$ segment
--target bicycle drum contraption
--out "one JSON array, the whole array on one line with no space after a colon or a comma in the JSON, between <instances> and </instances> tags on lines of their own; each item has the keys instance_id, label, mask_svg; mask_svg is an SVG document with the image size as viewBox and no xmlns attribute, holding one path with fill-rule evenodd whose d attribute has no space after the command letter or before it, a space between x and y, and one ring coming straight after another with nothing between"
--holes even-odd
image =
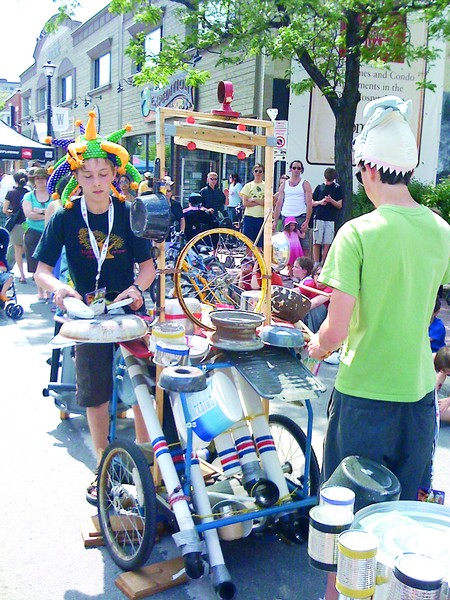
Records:
<instances>
[{"instance_id":1,"label":"bicycle drum contraption","mask_svg":"<svg viewBox=\"0 0 450 600\"><path fill-rule=\"evenodd\" d=\"M159 243L165 240L169 233L170 227L170 205L166 197L162 194L150 194L150 195L138 197L133 201L130 211L130 225L133 232L136 236L155 241Z\"/></svg>"}]
</instances>

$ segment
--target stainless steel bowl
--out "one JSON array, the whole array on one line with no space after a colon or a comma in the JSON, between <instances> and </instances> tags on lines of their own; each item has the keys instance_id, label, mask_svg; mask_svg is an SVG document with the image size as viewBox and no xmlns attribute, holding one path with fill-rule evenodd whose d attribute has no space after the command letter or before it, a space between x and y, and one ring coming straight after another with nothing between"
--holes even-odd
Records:
<instances>
[{"instance_id":1,"label":"stainless steel bowl","mask_svg":"<svg viewBox=\"0 0 450 600\"><path fill-rule=\"evenodd\" d=\"M283 232L279 232L272 236L272 266L273 270L278 271L282 270L288 263L290 254L290 248L288 240L286 236Z\"/></svg>"}]
</instances>

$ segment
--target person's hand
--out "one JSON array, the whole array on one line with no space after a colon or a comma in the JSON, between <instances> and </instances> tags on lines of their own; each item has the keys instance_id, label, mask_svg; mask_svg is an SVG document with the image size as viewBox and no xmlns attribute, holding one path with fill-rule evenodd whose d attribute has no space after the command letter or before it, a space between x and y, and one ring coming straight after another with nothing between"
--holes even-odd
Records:
<instances>
[{"instance_id":1,"label":"person's hand","mask_svg":"<svg viewBox=\"0 0 450 600\"><path fill-rule=\"evenodd\" d=\"M316 334L308 341L307 348L309 357L320 360L322 360L330 355L331 353L323 350L320 345L319 338L318 334Z\"/></svg>"},{"instance_id":2,"label":"person's hand","mask_svg":"<svg viewBox=\"0 0 450 600\"><path fill-rule=\"evenodd\" d=\"M439 413L441 415L449 409L450 405L450 397L448 397L444 398L438 399L438 403Z\"/></svg>"},{"instance_id":3,"label":"person's hand","mask_svg":"<svg viewBox=\"0 0 450 600\"><path fill-rule=\"evenodd\" d=\"M74 289L67 285L61 285L54 290L53 295L53 300L56 306L62 310L65 310L64 302L64 298L69 297L73 297L83 301L82 296Z\"/></svg>"},{"instance_id":4,"label":"person's hand","mask_svg":"<svg viewBox=\"0 0 450 600\"><path fill-rule=\"evenodd\" d=\"M144 300L139 290L133 285L132 285L122 292L116 297L115 302L128 298L132 298L133 302L129 306L131 310L135 311L139 309L143 304Z\"/></svg>"},{"instance_id":5,"label":"person's hand","mask_svg":"<svg viewBox=\"0 0 450 600\"><path fill-rule=\"evenodd\" d=\"M305 221L304 221L301 226L300 229L302 232L306 232L308 228L308 223Z\"/></svg>"}]
</instances>

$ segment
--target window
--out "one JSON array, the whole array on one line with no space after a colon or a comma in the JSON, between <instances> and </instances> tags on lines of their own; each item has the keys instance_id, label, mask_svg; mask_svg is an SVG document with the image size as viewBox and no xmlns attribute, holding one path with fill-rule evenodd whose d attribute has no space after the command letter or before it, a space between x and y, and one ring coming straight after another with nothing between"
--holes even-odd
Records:
<instances>
[{"instance_id":1,"label":"window","mask_svg":"<svg viewBox=\"0 0 450 600\"><path fill-rule=\"evenodd\" d=\"M146 62L151 64L152 58L157 56L160 52L161 48L162 26L145 35L144 45Z\"/></svg>"},{"instance_id":2,"label":"window","mask_svg":"<svg viewBox=\"0 0 450 600\"><path fill-rule=\"evenodd\" d=\"M47 92L46 87L44 87L37 90L37 111L44 111L46 108L46 104Z\"/></svg>"},{"instance_id":3,"label":"window","mask_svg":"<svg viewBox=\"0 0 450 600\"><path fill-rule=\"evenodd\" d=\"M28 96L26 97L22 97L22 108L23 116L29 116L31 113L31 98L32 97Z\"/></svg>"},{"instance_id":4,"label":"window","mask_svg":"<svg viewBox=\"0 0 450 600\"><path fill-rule=\"evenodd\" d=\"M61 78L61 102L65 102L69 101L73 99L73 79L72 75L68 75Z\"/></svg>"},{"instance_id":5,"label":"window","mask_svg":"<svg viewBox=\"0 0 450 600\"><path fill-rule=\"evenodd\" d=\"M109 52L94 60L94 89L110 83L111 81L111 53Z\"/></svg>"}]
</instances>

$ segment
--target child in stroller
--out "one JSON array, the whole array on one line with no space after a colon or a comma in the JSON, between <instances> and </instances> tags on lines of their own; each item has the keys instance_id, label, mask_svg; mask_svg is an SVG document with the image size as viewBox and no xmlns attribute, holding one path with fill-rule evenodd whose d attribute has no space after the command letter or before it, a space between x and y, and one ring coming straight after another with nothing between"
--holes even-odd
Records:
<instances>
[{"instance_id":1,"label":"child in stroller","mask_svg":"<svg viewBox=\"0 0 450 600\"><path fill-rule=\"evenodd\" d=\"M14 279L14 275L10 272L6 256L9 242L9 232L4 228L0 228L0 310L5 309L6 315L14 319L18 319L22 317L23 313L23 307L17 304L17 300Z\"/></svg>"}]
</instances>

